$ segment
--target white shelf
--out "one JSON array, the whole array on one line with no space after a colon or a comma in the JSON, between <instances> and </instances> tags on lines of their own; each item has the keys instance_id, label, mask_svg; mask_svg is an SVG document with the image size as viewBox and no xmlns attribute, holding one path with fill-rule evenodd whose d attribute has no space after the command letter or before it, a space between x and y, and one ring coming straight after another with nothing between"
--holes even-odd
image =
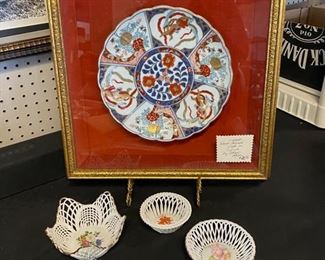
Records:
<instances>
[{"instance_id":1,"label":"white shelf","mask_svg":"<svg viewBox=\"0 0 325 260\"><path fill-rule=\"evenodd\" d=\"M282 110L288 113L312 124L321 128L325 128L325 88L323 83L323 88L322 92L312 89L300 84L280 77L279 83L279 87L277 103L277 107Z\"/></svg>"}]
</instances>

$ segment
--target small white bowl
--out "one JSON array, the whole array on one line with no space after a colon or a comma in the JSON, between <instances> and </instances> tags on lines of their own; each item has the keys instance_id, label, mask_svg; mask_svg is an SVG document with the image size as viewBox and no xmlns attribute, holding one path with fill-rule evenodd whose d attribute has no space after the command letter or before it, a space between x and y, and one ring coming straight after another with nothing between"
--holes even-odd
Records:
<instances>
[{"instance_id":1,"label":"small white bowl","mask_svg":"<svg viewBox=\"0 0 325 260\"><path fill-rule=\"evenodd\" d=\"M165 234L172 233L178 229L190 218L192 211L191 205L187 199L180 195L175 193L165 192L161 192L153 195L147 198L142 204L140 210L140 215L143 221L157 232Z\"/></svg>"},{"instance_id":2,"label":"small white bowl","mask_svg":"<svg viewBox=\"0 0 325 260\"><path fill-rule=\"evenodd\" d=\"M113 198L109 192L105 192L99 196L93 204L84 205L70 198L62 198L59 203L55 225L51 228L46 228L46 233L58 250L62 253L81 260L89 260L96 259L102 256L112 247L116 244L121 234L125 220L125 216L121 216L117 211Z\"/></svg>"},{"instance_id":3,"label":"small white bowl","mask_svg":"<svg viewBox=\"0 0 325 260\"><path fill-rule=\"evenodd\" d=\"M213 260L217 259L228 260L254 260L256 249L254 241L251 235L244 229L240 226L230 221L217 219L212 219L210 220L202 221L197 224L187 233L185 243L187 251L190 256L193 260Z\"/></svg>"}]
</instances>

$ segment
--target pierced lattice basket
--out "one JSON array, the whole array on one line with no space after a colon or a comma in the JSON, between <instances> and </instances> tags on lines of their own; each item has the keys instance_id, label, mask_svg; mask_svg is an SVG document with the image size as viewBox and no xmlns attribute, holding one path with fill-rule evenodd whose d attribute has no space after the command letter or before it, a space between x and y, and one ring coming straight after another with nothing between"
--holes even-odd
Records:
<instances>
[{"instance_id":1,"label":"pierced lattice basket","mask_svg":"<svg viewBox=\"0 0 325 260\"><path fill-rule=\"evenodd\" d=\"M113 198L109 192L105 192L99 196L93 204L84 205L70 198L62 198L59 203L55 225L51 228L47 228L46 233L58 250L62 253L81 260L90 260L99 258L103 255L112 247L116 244L121 234L125 220L125 216L121 216L117 211Z\"/></svg>"},{"instance_id":2,"label":"pierced lattice basket","mask_svg":"<svg viewBox=\"0 0 325 260\"><path fill-rule=\"evenodd\" d=\"M254 241L251 235L244 229L240 226L232 222L226 220L212 219L210 220L202 221L195 225L187 234L185 244L190 257L194 260L254 260L256 249Z\"/></svg>"},{"instance_id":3,"label":"pierced lattice basket","mask_svg":"<svg viewBox=\"0 0 325 260\"><path fill-rule=\"evenodd\" d=\"M192 210L191 206L188 200L179 194L166 192L155 194L147 198L142 204L140 210L140 215L143 221L157 232L166 234L174 232L178 229L190 218Z\"/></svg>"}]
</instances>

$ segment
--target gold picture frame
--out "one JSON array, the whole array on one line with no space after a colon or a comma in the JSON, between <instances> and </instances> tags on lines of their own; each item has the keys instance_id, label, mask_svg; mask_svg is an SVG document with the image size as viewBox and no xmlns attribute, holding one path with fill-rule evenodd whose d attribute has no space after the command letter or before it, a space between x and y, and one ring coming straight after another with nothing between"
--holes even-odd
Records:
<instances>
[{"instance_id":1,"label":"gold picture frame","mask_svg":"<svg viewBox=\"0 0 325 260\"><path fill-rule=\"evenodd\" d=\"M244 167L215 169L201 167L188 169L171 167L151 168L132 168L124 167L110 168L106 166L101 167L98 162L99 167L84 167L77 164L76 147L76 137L72 121L75 111L71 111L71 94L69 88L69 82L72 76L68 75L67 64L66 60L68 55L65 51L65 43L63 39L65 34L68 30L63 30L64 23L62 19L62 7L59 0L47 0L50 25L57 83L58 89L65 159L68 179L85 179L89 178L96 179L175 179L232 179L245 180L249 179L258 180L265 180L270 176L272 155L272 149L274 130L277 92L279 73L282 33L282 29L284 17L285 4L285 0L269 0L270 4L268 24L268 36L267 43L265 75L263 98L261 109L260 140L258 146L258 162L255 169L247 169ZM65 11L70 10L70 5Z\"/></svg>"}]
</instances>

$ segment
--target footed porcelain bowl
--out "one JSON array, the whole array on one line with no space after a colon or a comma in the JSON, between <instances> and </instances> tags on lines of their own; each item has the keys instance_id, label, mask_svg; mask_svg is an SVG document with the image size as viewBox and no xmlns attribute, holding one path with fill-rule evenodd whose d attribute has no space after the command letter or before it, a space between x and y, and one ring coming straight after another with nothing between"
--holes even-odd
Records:
<instances>
[{"instance_id":1,"label":"footed porcelain bowl","mask_svg":"<svg viewBox=\"0 0 325 260\"><path fill-rule=\"evenodd\" d=\"M56 218L56 222L54 226L46 229L46 233L57 249L62 253L81 260L89 260L96 259L104 255L111 248L116 244L121 234L125 220L125 216L120 216L116 208L113 198L109 192L105 192L99 196L93 204L84 205L70 198L63 198L60 200Z\"/></svg>"}]
</instances>

